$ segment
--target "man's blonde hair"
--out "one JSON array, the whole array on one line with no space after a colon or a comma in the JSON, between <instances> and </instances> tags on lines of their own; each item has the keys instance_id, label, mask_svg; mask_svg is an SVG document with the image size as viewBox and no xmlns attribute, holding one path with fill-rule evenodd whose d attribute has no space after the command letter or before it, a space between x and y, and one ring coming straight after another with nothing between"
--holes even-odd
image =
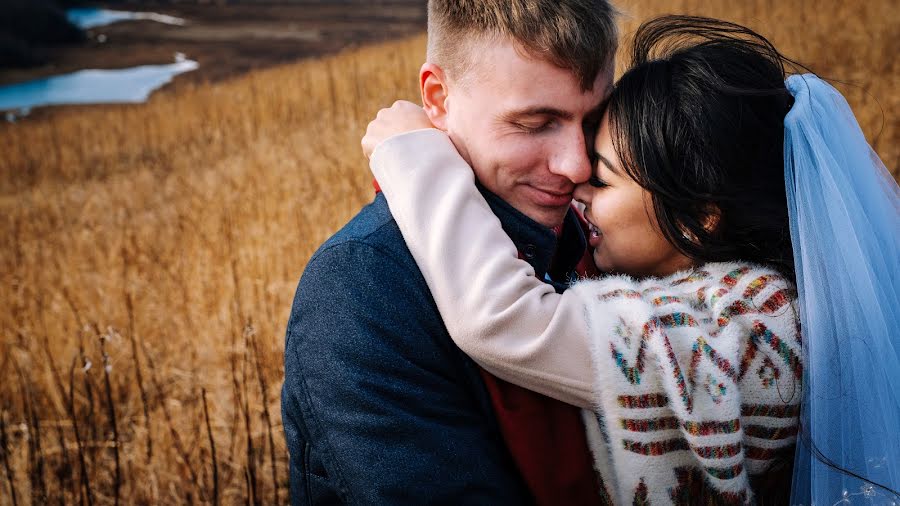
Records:
<instances>
[{"instance_id":1,"label":"man's blonde hair","mask_svg":"<svg viewBox=\"0 0 900 506\"><path fill-rule=\"evenodd\" d=\"M475 44L489 43L498 37L510 39L528 56L549 62L574 74L584 91L590 91L597 76L612 59L617 47L616 11L607 0L428 0L428 61L439 65L451 79L461 79L471 66Z\"/></svg>"}]
</instances>

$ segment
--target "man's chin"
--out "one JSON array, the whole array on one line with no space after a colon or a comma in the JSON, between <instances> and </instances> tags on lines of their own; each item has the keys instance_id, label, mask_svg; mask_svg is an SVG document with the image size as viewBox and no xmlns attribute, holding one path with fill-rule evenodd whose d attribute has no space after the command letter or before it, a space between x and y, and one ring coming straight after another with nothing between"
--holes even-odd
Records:
<instances>
[{"instance_id":1,"label":"man's chin","mask_svg":"<svg viewBox=\"0 0 900 506\"><path fill-rule=\"evenodd\" d=\"M528 191L520 191L510 194L505 198L502 194L498 196L520 212L532 220L548 228L556 227L562 224L573 200L566 198L559 199L551 205L548 205L542 200L535 198L535 192L530 186Z\"/></svg>"},{"instance_id":2,"label":"man's chin","mask_svg":"<svg viewBox=\"0 0 900 506\"><path fill-rule=\"evenodd\" d=\"M566 204L565 206L561 206L554 208L550 208L539 206L533 206L527 210L521 210L527 216L533 220L548 228L553 228L562 224L569 209L570 205Z\"/></svg>"}]
</instances>

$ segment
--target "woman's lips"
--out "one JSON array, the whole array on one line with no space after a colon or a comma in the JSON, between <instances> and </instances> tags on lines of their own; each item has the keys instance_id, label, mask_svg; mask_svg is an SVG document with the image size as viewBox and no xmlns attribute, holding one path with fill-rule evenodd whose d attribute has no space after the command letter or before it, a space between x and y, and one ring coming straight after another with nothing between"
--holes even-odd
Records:
<instances>
[{"instance_id":1,"label":"woman's lips","mask_svg":"<svg viewBox=\"0 0 900 506\"><path fill-rule=\"evenodd\" d=\"M589 243L592 248L596 248L602 240L603 234L601 230L588 220L589 231L589 235L588 239Z\"/></svg>"},{"instance_id":2,"label":"woman's lips","mask_svg":"<svg viewBox=\"0 0 900 506\"><path fill-rule=\"evenodd\" d=\"M530 185L526 187L531 195L533 201L539 205L547 207L561 207L571 205L572 197L572 192L561 192L542 189Z\"/></svg>"}]
</instances>

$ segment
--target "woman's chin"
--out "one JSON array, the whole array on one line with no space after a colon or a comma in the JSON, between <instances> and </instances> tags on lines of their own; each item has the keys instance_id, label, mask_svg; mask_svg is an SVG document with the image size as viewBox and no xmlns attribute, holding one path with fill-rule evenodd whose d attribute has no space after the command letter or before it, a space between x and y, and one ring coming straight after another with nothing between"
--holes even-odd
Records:
<instances>
[{"instance_id":1,"label":"woman's chin","mask_svg":"<svg viewBox=\"0 0 900 506\"><path fill-rule=\"evenodd\" d=\"M613 265L609 262L608 258L603 255L602 251L598 248L594 248L592 255L593 260L598 270L604 273L613 273L614 271Z\"/></svg>"},{"instance_id":2,"label":"woman's chin","mask_svg":"<svg viewBox=\"0 0 900 506\"><path fill-rule=\"evenodd\" d=\"M595 248L592 254L593 260L599 271L605 274L616 275L625 275L637 278L645 277L644 275L635 271L634 266L615 261L604 251L600 248Z\"/></svg>"}]
</instances>

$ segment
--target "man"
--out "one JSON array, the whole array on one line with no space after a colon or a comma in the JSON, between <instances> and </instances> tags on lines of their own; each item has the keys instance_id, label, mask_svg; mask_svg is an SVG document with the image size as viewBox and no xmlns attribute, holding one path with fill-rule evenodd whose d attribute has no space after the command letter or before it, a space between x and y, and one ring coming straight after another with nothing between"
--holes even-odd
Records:
<instances>
[{"instance_id":1,"label":"man","mask_svg":"<svg viewBox=\"0 0 900 506\"><path fill-rule=\"evenodd\" d=\"M282 415L291 459L291 495L295 504L357 503L372 504L563 504L596 503L602 491L597 485L578 409L504 382L485 373L454 345L382 196L378 197L313 255L300 282L287 331ZM590 178L589 145L611 83L616 37L613 8L604 0L429 0L428 57L419 74L424 109L435 126L446 131L473 169L497 217L537 273L562 291L584 256L586 243L577 215L570 208L574 186Z\"/></svg>"}]
</instances>

